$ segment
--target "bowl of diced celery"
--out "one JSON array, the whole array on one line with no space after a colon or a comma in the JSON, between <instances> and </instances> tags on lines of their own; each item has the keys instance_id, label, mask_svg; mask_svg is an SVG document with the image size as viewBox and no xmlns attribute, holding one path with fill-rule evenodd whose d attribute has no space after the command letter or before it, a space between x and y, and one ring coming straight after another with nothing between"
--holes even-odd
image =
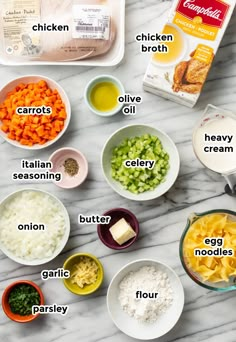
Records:
<instances>
[{"instance_id":1,"label":"bowl of diced celery","mask_svg":"<svg viewBox=\"0 0 236 342\"><path fill-rule=\"evenodd\" d=\"M138 201L146 201L155 199L166 193L173 185L178 177L180 166L180 160L178 151L174 143L167 134L156 128L146 125L138 124L124 127L116 131L107 141L102 152L102 168L106 180L115 192L128 199Z\"/></svg>"}]
</instances>

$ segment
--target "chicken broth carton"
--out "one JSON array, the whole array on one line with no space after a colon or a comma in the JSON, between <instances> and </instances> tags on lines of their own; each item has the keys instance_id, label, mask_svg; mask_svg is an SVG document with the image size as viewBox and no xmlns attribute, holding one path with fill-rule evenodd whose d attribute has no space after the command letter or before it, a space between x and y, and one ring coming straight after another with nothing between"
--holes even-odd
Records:
<instances>
[{"instance_id":1,"label":"chicken broth carton","mask_svg":"<svg viewBox=\"0 0 236 342\"><path fill-rule=\"evenodd\" d=\"M149 92L159 95L184 105L191 107L195 105L200 95L213 61L233 12L235 6L236 0L229 0L225 1L217 0L175 0L172 7L166 24L162 32L164 37L161 43L157 43L159 48L156 53L153 54L144 79L144 89Z\"/></svg>"}]
</instances>

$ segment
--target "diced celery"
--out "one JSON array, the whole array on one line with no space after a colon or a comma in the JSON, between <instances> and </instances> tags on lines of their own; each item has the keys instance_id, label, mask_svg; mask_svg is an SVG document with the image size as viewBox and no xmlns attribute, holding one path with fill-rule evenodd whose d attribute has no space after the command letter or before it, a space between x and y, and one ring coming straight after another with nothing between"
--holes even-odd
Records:
<instances>
[{"instance_id":1,"label":"diced celery","mask_svg":"<svg viewBox=\"0 0 236 342\"><path fill-rule=\"evenodd\" d=\"M146 134L142 136L126 139L118 146L113 149L111 164L111 174L112 178L118 181L123 185L125 189L135 194L141 193L154 190L159 184L165 181L165 177L169 169L169 155L163 148L162 144L158 137ZM124 165L124 161L129 159L134 160L138 158L145 160L155 160L155 164L152 170L141 168L126 168Z\"/></svg>"}]
</instances>

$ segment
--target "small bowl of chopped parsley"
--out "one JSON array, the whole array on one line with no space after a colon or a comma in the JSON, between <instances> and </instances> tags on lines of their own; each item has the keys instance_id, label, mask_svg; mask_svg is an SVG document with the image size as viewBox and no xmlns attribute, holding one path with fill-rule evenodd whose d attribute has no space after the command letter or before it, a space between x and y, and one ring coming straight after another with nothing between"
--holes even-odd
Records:
<instances>
[{"instance_id":1,"label":"small bowl of chopped parsley","mask_svg":"<svg viewBox=\"0 0 236 342\"><path fill-rule=\"evenodd\" d=\"M34 315L32 313L32 307L35 305L44 305L44 297L42 292L40 288L34 283L30 281L25 280L21 280L13 283L6 288L2 296L2 306L5 313L10 319L16 322L21 323L25 323L30 322L36 319L40 314Z\"/></svg>"}]
</instances>

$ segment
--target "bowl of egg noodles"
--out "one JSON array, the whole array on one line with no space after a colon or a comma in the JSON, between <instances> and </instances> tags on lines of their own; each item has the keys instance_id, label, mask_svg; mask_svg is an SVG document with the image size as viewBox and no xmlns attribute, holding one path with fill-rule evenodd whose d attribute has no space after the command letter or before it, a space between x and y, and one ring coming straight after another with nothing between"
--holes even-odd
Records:
<instances>
[{"instance_id":1,"label":"bowl of egg noodles","mask_svg":"<svg viewBox=\"0 0 236 342\"><path fill-rule=\"evenodd\" d=\"M199 285L213 291L224 292L236 290L236 213L231 210L214 210L198 214L192 214L188 219L187 225L181 238L180 245L180 258L183 266L187 274Z\"/></svg>"}]
</instances>

